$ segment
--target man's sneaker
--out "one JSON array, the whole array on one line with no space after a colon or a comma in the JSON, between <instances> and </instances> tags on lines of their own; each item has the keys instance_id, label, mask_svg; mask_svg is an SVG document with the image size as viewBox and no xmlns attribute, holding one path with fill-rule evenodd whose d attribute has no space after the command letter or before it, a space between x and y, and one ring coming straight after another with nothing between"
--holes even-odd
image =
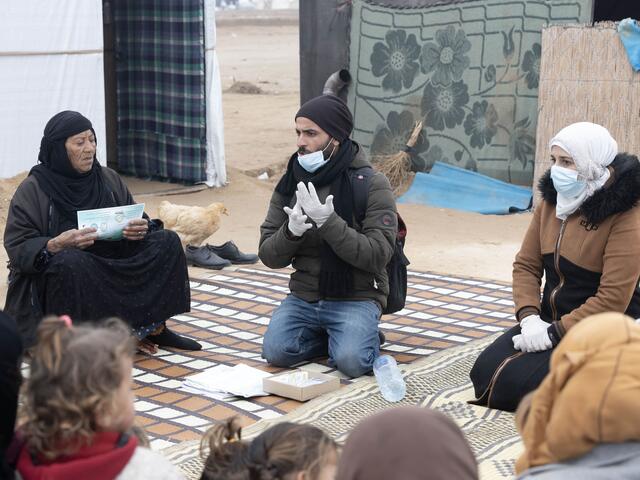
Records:
<instances>
[{"instance_id":1,"label":"man's sneaker","mask_svg":"<svg viewBox=\"0 0 640 480\"><path fill-rule=\"evenodd\" d=\"M188 264L211 269L218 270L231 265L231 262L220 257L215 253L209 250L206 246L202 247L195 247L188 244L185 250L186 259Z\"/></svg>"},{"instance_id":2,"label":"man's sneaker","mask_svg":"<svg viewBox=\"0 0 640 480\"><path fill-rule=\"evenodd\" d=\"M252 264L258 262L258 255L252 254L247 254L240 252L237 246L231 241L229 241L220 246L216 246L208 244L204 246L211 252L224 259L228 260L234 264Z\"/></svg>"}]
</instances>

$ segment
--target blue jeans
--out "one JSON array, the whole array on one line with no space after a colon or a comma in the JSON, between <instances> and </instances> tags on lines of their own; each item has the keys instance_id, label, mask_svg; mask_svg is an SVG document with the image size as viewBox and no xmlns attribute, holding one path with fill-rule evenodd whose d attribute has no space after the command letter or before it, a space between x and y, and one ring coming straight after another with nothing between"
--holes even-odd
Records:
<instances>
[{"instance_id":1,"label":"blue jeans","mask_svg":"<svg viewBox=\"0 0 640 480\"><path fill-rule=\"evenodd\" d=\"M267 331L264 336L262 356L272 365L287 367L318 356L329 356L329 364L350 377L357 377L371 371L374 360L379 356L380 342L378 335L378 323L381 313L378 303L371 301L330 301L322 300L312 303L307 302L292 295L288 295L273 313Z\"/></svg>"}]
</instances>

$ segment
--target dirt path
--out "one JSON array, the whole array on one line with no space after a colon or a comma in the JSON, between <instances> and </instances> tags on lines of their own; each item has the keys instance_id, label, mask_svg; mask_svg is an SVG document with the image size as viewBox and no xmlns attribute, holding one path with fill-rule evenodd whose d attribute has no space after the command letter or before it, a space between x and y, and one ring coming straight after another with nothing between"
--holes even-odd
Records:
<instances>
[{"instance_id":1,"label":"dirt path","mask_svg":"<svg viewBox=\"0 0 640 480\"><path fill-rule=\"evenodd\" d=\"M223 201L231 213L208 243L220 244L231 238L243 251L256 252L259 235L259 226L264 218L276 177L261 182L254 175L285 161L295 148L293 118L299 103L298 28L288 19L253 22L249 25L224 18L218 27L218 48L223 88L228 89L236 81L250 82L263 90L265 94L253 95L224 92L223 97L225 139L229 184L222 188L166 197L173 203L203 205L216 201ZM485 216L415 205L400 205L399 209L408 226L409 231L406 249L412 268L509 281L511 277L511 264L530 219L530 214L503 216ZM21 178L0 180L0 230L4 231L6 206ZM167 189L167 184L143 182L129 177L127 181L134 194ZM158 204L165 197L144 195L138 200L146 202L149 214L154 215ZM0 305L4 304L6 292L6 274L0 273ZM0 266L6 262L6 252L0 248Z\"/></svg>"}]
</instances>

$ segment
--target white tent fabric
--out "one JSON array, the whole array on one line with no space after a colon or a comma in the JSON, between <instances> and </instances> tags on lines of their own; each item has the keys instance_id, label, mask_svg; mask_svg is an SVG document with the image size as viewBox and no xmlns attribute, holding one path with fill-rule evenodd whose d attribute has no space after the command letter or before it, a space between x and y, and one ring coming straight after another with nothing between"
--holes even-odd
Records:
<instances>
[{"instance_id":1,"label":"white tent fabric","mask_svg":"<svg viewBox=\"0 0 640 480\"><path fill-rule=\"evenodd\" d=\"M62 110L77 110L92 121L98 140L98 159L106 165L102 6L101 0L22 0L3 2L0 18L0 178L7 178L29 169L36 164L40 141L45 124L50 117Z\"/></svg>"},{"instance_id":2,"label":"white tent fabric","mask_svg":"<svg viewBox=\"0 0 640 480\"><path fill-rule=\"evenodd\" d=\"M206 120L207 126L206 130L207 142L207 164L206 169L207 179L205 183L209 186L223 186L226 182L226 169L224 143L224 132L220 73L216 49L215 4L215 0L205 0L205 41L206 97Z\"/></svg>"}]
</instances>

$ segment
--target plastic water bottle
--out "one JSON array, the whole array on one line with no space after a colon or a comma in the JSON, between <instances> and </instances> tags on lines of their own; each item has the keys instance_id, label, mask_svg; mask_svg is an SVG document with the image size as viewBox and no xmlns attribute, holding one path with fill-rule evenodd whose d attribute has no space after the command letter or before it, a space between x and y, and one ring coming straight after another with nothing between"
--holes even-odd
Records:
<instances>
[{"instance_id":1,"label":"plastic water bottle","mask_svg":"<svg viewBox=\"0 0 640 480\"><path fill-rule=\"evenodd\" d=\"M374 374L380 389L382 395L388 402L396 402L402 400L406 393L406 386L401 371L400 371L394 358L388 355L381 355L374 361L373 368Z\"/></svg>"}]
</instances>

